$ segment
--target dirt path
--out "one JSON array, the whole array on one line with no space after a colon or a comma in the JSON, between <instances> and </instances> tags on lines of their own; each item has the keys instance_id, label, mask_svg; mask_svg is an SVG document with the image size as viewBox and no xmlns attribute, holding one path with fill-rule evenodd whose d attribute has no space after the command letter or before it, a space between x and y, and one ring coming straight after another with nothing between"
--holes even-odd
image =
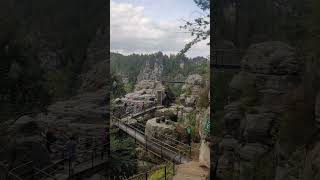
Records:
<instances>
[{"instance_id":1,"label":"dirt path","mask_svg":"<svg viewBox=\"0 0 320 180\"><path fill-rule=\"evenodd\" d=\"M209 169L207 168L200 167L200 166L199 162L194 161L190 161L190 162L183 164L178 165L176 170L176 174L173 178L173 180L205 180L209 173Z\"/></svg>"}]
</instances>

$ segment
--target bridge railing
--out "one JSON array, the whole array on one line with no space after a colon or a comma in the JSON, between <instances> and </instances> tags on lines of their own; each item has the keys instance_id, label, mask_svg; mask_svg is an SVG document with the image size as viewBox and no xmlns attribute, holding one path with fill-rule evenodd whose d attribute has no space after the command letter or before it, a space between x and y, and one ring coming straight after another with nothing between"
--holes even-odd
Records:
<instances>
[{"instance_id":1,"label":"bridge railing","mask_svg":"<svg viewBox=\"0 0 320 180\"><path fill-rule=\"evenodd\" d=\"M103 161L108 155L106 154L108 150L106 146L110 143L108 142L103 144L99 143L97 145L91 146L91 148L82 151L78 151L77 153L77 157L79 157L79 155L84 155L89 156L91 157L87 158L80 163L72 167L71 160L66 157L65 154L65 150L63 147L61 152L62 156L62 159L43 168L39 168L34 166L33 161L30 161L26 163L22 164L19 165L12 169L8 172L8 180L23 180L27 177L31 177L35 179L42 179L44 178L57 179L57 178L53 176L57 173L61 171L56 168L60 165L63 165L63 171L67 171L68 176L72 176L73 175L73 171L72 170L84 164L88 164L90 162L91 167L93 167L99 162ZM25 172L26 173L21 173L21 172ZM82 144L77 144L80 145Z\"/></svg>"},{"instance_id":2,"label":"bridge railing","mask_svg":"<svg viewBox=\"0 0 320 180\"><path fill-rule=\"evenodd\" d=\"M76 154L76 159L72 160L66 156L64 148L63 151L63 159L61 159L58 163L54 164L53 164L42 169L38 169L41 170L39 171L46 173L48 178L53 175L59 170L53 167L59 164L63 165L63 168L65 172L66 170L69 177L74 175L74 170L78 167L83 165L87 165L92 168L93 167L99 163L106 160L107 156L108 158L107 152L108 150L106 146L110 143L108 142L103 144L99 143L96 144L87 149L81 151L77 151ZM82 159L81 163L77 164L75 164L77 159L79 158L80 156ZM78 146L80 145L82 144L78 144Z\"/></svg>"},{"instance_id":3,"label":"bridge railing","mask_svg":"<svg viewBox=\"0 0 320 180\"><path fill-rule=\"evenodd\" d=\"M26 173L34 171L33 170L33 161L28 161L28 162L21 164L8 171L8 180L24 180L24 178L22 177L24 174L22 172Z\"/></svg>"},{"instance_id":4,"label":"bridge railing","mask_svg":"<svg viewBox=\"0 0 320 180\"><path fill-rule=\"evenodd\" d=\"M146 180L150 179L165 180L171 179L175 174L175 163L170 161L166 161L164 164L153 168L150 170L140 173L128 178L125 179L129 180Z\"/></svg>"},{"instance_id":5,"label":"bridge railing","mask_svg":"<svg viewBox=\"0 0 320 180\"><path fill-rule=\"evenodd\" d=\"M190 146L179 141L171 137L160 134L159 137L162 137L162 141L164 139L168 141L166 142L170 142L169 147L173 147L174 149L178 149L186 155L190 157L191 157L191 146ZM137 127L144 136L144 132L145 126L136 119L135 116L140 115L143 113L144 113L155 110L159 108L161 108L164 106L156 106L154 107L153 107L145 109L140 112L133 114L135 115L129 116L132 113L129 113L121 115L115 115L111 114L112 117L115 117L119 119L122 119L126 117L132 117L130 118L135 119L138 121L132 126L140 126L138 127ZM156 139L154 140L159 141L159 139ZM163 141L159 142L162 143L162 142ZM126 124L128 124L127 122ZM174 147L175 146L177 147Z\"/></svg>"},{"instance_id":6,"label":"bridge railing","mask_svg":"<svg viewBox=\"0 0 320 180\"><path fill-rule=\"evenodd\" d=\"M168 147L173 149L176 150L183 152L184 155L191 157L191 148L190 146L179 141L169 136L165 136L165 135L160 134L158 135L159 139L155 138L154 137L155 141L159 142L163 144L165 142L162 140L167 140L165 144L164 145L168 146ZM144 131L145 126L137 121L138 122L133 125L138 125L139 127L139 129L143 129ZM144 132L143 133L144 135ZM170 143L167 143L168 142Z\"/></svg>"},{"instance_id":7,"label":"bridge railing","mask_svg":"<svg viewBox=\"0 0 320 180\"><path fill-rule=\"evenodd\" d=\"M134 133L133 137L135 140L136 142L137 138L137 133L144 136L145 138L145 142L143 145L147 151L151 148L157 149L159 151L155 153L161 156L159 157L165 158L166 154L164 153L168 152L172 154L175 154L175 157L173 159L167 158L168 160L172 160L179 161L181 164L181 160L182 156L186 156L187 158L188 154L186 152L180 149L176 148L172 146L153 137L147 136L144 133L144 132L137 128L132 125L122 122L122 120L115 117L111 118L116 121L115 124L116 122L119 128L121 126L119 125L124 125L125 127L123 130L127 132L129 135L129 131L130 129L134 131ZM178 157L181 159L176 159L176 157Z\"/></svg>"}]
</instances>

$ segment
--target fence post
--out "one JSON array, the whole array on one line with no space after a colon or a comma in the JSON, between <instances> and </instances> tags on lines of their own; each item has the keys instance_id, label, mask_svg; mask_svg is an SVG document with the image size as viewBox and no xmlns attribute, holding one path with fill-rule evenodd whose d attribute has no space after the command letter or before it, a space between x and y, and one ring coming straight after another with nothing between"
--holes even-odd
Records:
<instances>
[{"instance_id":1,"label":"fence post","mask_svg":"<svg viewBox=\"0 0 320 180\"><path fill-rule=\"evenodd\" d=\"M175 166L174 162L172 162L173 166L173 177L175 174Z\"/></svg>"},{"instance_id":2,"label":"fence post","mask_svg":"<svg viewBox=\"0 0 320 180\"><path fill-rule=\"evenodd\" d=\"M68 170L69 174L68 172L70 178L71 173L71 158L69 158L68 161L68 168L69 166Z\"/></svg>"},{"instance_id":3,"label":"fence post","mask_svg":"<svg viewBox=\"0 0 320 180\"><path fill-rule=\"evenodd\" d=\"M145 180L148 180L148 172L146 172L145 176Z\"/></svg>"},{"instance_id":4,"label":"fence post","mask_svg":"<svg viewBox=\"0 0 320 180\"><path fill-rule=\"evenodd\" d=\"M35 170L33 162L31 166L32 168L32 175L31 179L34 180L35 178Z\"/></svg>"},{"instance_id":5,"label":"fence post","mask_svg":"<svg viewBox=\"0 0 320 180\"><path fill-rule=\"evenodd\" d=\"M94 161L93 163L93 157L94 155L92 150L91 160L92 164L92 168L93 166Z\"/></svg>"},{"instance_id":6,"label":"fence post","mask_svg":"<svg viewBox=\"0 0 320 180\"><path fill-rule=\"evenodd\" d=\"M166 166L167 166L166 164L164 168L165 180L167 179L167 171Z\"/></svg>"}]
</instances>

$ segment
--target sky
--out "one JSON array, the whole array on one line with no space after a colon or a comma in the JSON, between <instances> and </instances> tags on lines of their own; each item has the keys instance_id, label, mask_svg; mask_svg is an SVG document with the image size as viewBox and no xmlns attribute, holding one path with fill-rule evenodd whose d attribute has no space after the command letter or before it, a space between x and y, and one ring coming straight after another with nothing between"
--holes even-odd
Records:
<instances>
[{"instance_id":1,"label":"sky","mask_svg":"<svg viewBox=\"0 0 320 180\"><path fill-rule=\"evenodd\" d=\"M186 43L190 42L193 38L191 34L180 28L179 26L184 25L184 20L192 20L206 14L198 7L197 7L193 0L110 0L111 12L110 21L111 27L110 31L111 37L111 51L128 55L134 53L139 54L141 53L146 54L161 51L166 54L176 54L182 49ZM208 40L197 44L189 50L186 54L189 57L203 56L206 57L209 55L209 51Z\"/></svg>"}]
</instances>

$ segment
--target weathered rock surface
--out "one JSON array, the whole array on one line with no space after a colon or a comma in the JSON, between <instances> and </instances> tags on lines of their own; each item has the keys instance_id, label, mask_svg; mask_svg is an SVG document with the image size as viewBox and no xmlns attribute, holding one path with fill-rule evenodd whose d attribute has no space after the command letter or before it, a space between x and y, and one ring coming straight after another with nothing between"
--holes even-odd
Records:
<instances>
[{"instance_id":1,"label":"weathered rock surface","mask_svg":"<svg viewBox=\"0 0 320 180\"><path fill-rule=\"evenodd\" d=\"M147 121L145 129L145 135L151 137L158 138L162 136L165 136L176 137L176 135L175 126L171 123L167 123L160 121L158 124L157 119L159 119L160 118L152 118Z\"/></svg>"},{"instance_id":2,"label":"weathered rock surface","mask_svg":"<svg viewBox=\"0 0 320 180\"><path fill-rule=\"evenodd\" d=\"M319 91L316 98L315 113L316 119L317 127L320 128L320 93Z\"/></svg>"},{"instance_id":3,"label":"weathered rock surface","mask_svg":"<svg viewBox=\"0 0 320 180\"><path fill-rule=\"evenodd\" d=\"M182 105L186 107L192 107L194 108L199 98L201 91L204 87L205 83L203 79L203 77L198 74L192 74L194 75L189 75L185 81L185 83L182 87L182 90L184 93L180 95L179 99Z\"/></svg>"},{"instance_id":4,"label":"weathered rock surface","mask_svg":"<svg viewBox=\"0 0 320 180\"><path fill-rule=\"evenodd\" d=\"M160 81L162 76L163 70L163 63L161 59L155 59L153 62L147 61L143 69L142 68L137 78L137 82L139 82L143 80L151 80Z\"/></svg>"},{"instance_id":5,"label":"weathered rock surface","mask_svg":"<svg viewBox=\"0 0 320 180\"><path fill-rule=\"evenodd\" d=\"M288 96L291 92L299 87L301 83L302 63L294 49L288 45L282 42L265 42L250 46L242 60L241 65L241 71L235 75L229 85L231 91L230 102L224 107L223 128L224 134L227 134L219 144L219 151L220 151L218 167L218 176L223 179L230 175L235 175L236 179L241 180L249 179L254 177L254 167L258 159L270 152L282 157L288 157L282 155L283 151L279 147L273 134L277 124L281 124L281 114L288 111ZM278 164L279 166L275 168L276 179L290 179L287 172L288 167Z\"/></svg>"},{"instance_id":6,"label":"weathered rock surface","mask_svg":"<svg viewBox=\"0 0 320 180\"><path fill-rule=\"evenodd\" d=\"M266 42L253 45L249 48L245 56L242 61L242 66L244 70L249 72L261 74L278 75L293 75L301 72L301 60L298 59L295 52L295 49L286 44L282 42L276 41L271 42Z\"/></svg>"},{"instance_id":7,"label":"weathered rock surface","mask_svg":"<svg viewBox=\"0 0 320 180\"><path fill-rule=\"evenodd\" d=\"M56 116L56 120L59 121L71 122L86 123L90 124L95 123L101 123L99 124L106 123L102 116L102 115L107 113L105 98L106 96L104 88L95 92L84 93L74 97L69 100L56 102L48 107L49 114Z\"/></svg>"},{"instance_id":8,"label":"weathered rock surface","mask_svg":"<svg viewBox=\"0 0 320 180\"><path fill-rule=\"evenodd\" d=\"M210 168L210 142L203 140L201 140L201 143L199 153L199 164L200 162L201 166L204 166Z\"/></svg>"}]
</instances>

